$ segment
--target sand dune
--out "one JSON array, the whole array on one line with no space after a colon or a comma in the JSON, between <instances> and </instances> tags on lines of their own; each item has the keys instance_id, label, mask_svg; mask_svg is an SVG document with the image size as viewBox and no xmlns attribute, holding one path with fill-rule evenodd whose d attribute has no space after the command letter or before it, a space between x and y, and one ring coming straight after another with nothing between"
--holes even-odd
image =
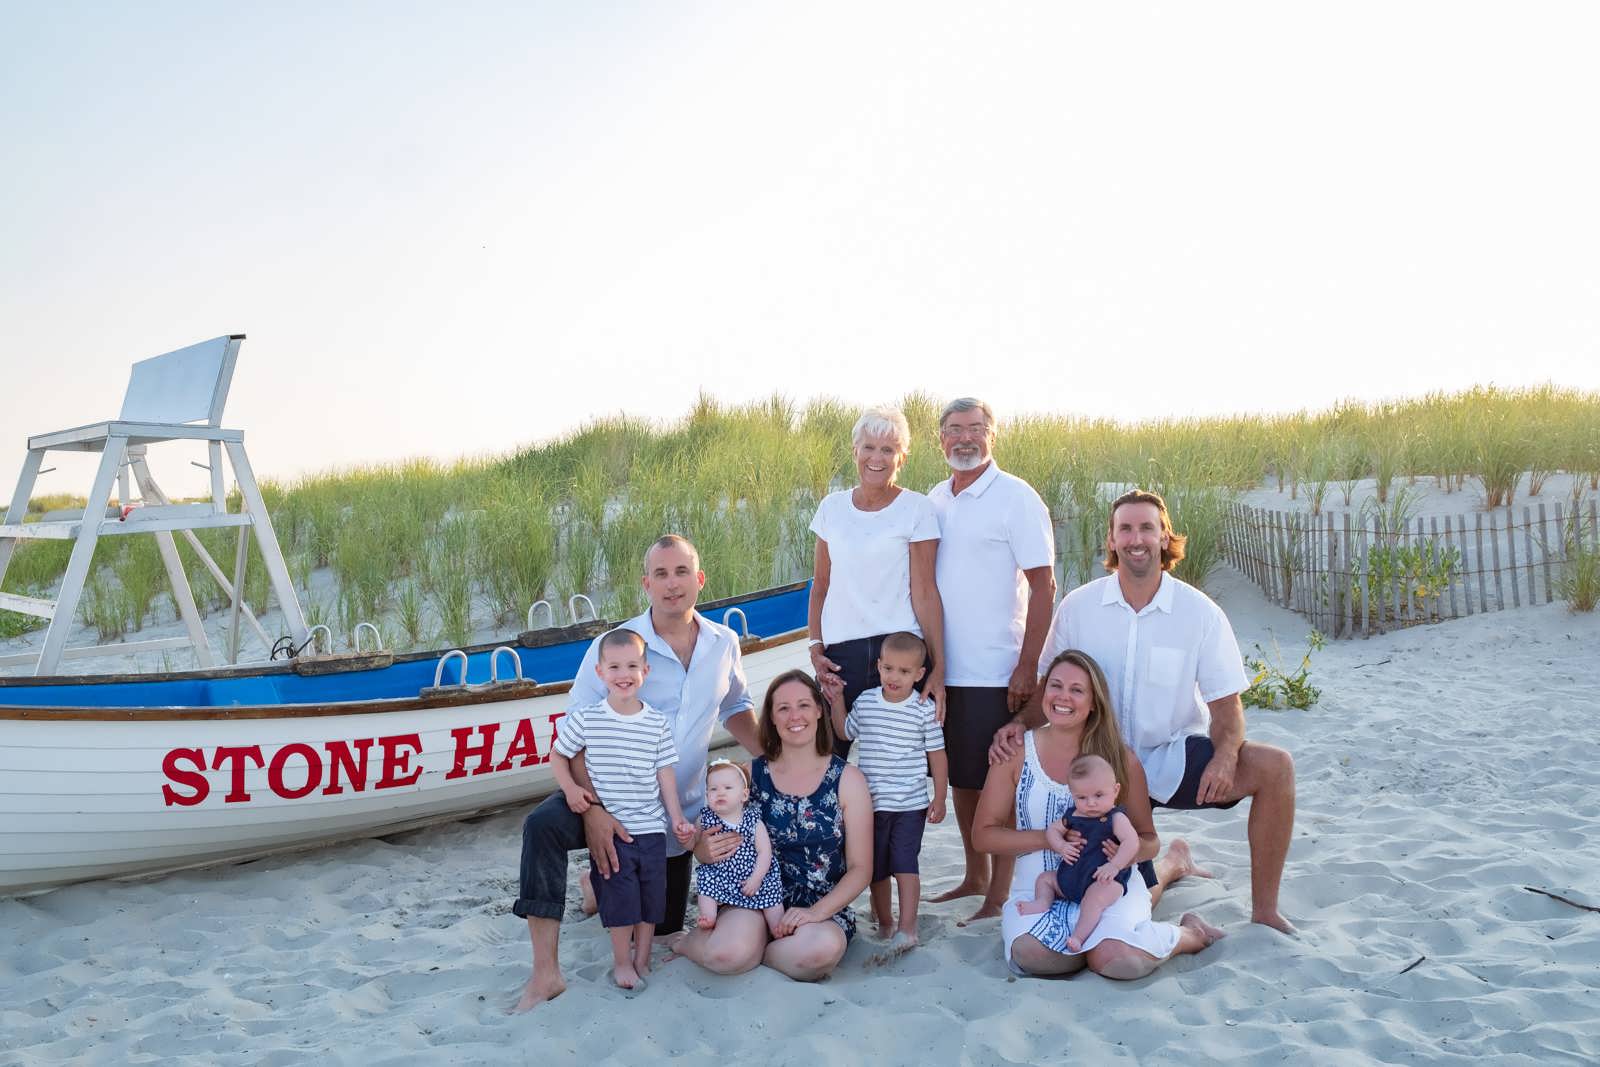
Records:
<instances>
[{"instance_id":1,"label":"sand dune","mask_svg":"<svg viewBox=\"0 0 1600 1067\"><path fill-rule=\"evenodd\" d=\"M1600 916L1526 890L1527 885L1599 906L1600 731L1600 617L1571 615L1557 604L1331 645L1314 662L1323 702L1309 712L1252 712L1250 734L1294 751L1299 769L1299 818L1284 889L1284 908L1302 930L1294 939L1251 925L1244 817L1161 814L1162 837L1186 836L1219 878L1181 882L1157 909L1163 919L1194 909L1230 931L1220 944L1129 985L1085 975L1061 982L1011 979L1001 959L996 921L958 927L964 904L925 906L921 950L876 968L867 923L836 976L818 985L797 985L765 969L737 978L714 977L681 960L660 967L648 990L629 1001L608 984L609 944L595 919L568 923L562 942L570 992L524 1017L504 1014L529 967L525 926L508 912L515 889L520 813L148 882L86 884L0 905L0 1063L496 1063L726 1059L731 1062L1032 1063L1056 1061L1386 1063L1592 1063L1600 1060ZM1244 581L1224 574L1216 589L1246 648L1273 633L1296 658L1308 626L1266 603ZM950 823L930 829L923 862L932 891L955 880L960 843Z\"/></svg>"}]
</instances>

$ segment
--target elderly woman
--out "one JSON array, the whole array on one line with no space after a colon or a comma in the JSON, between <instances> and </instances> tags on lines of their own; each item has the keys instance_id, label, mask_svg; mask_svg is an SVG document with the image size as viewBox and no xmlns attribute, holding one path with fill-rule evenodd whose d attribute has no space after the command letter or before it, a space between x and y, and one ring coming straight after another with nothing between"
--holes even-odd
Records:
<instances>
[{"instance_id":1,"label":"elderly woman","mask_svg":"<svg viewBox=\"0 0 1600 1067\"><path fill-rule=\"evenodd\" d=\"M1114 980L1142 977L1173 956L1201 951L1223 933L1190 913L1177 926L1151 921L1151 897L1141 878L1130 877L1124 895L1106 909L1077 952L1068 949L1080 906L1057 898L1043 914L1022 914L1017 905L1032 899L1039 874L1076 859L1082 838L1076 838L1065 856L1048 849L1044 830L1073 809L1073 797L1067 783L1068 769L1079 755L1100 755L1116 772L1121 803L1140 841L1135 860L1152 860L1159 851L1143 769L1135 754L1123 745L1112 711L1103 674L1093 659L1079 650L1066 650L1054 659L1044 681L1042 701L1047 724L1026 734L1022 751L990 768L974 820L974 846L993 855L1017 856L1010 897L1001 912L1005 957L1017 973L1043 976L1068 974L1085 967Z\"/></svg>"},{"instance_id":2,"label":"elderly woman","mask_svg":"<svg viewBox=\"0 0 1600 1067\"><path fill-rule=\"evenodd\" d=\"M930 661L920 689L937 703L939 721L944 718L943 613L934 573L940 529L929 498L895 484L909 449L911 431L899 409L880 407L866 410L854 425L852 438L859 485L830 494L821 501L810 528L817 536L809 613L810 656L818 679L825 687L841 679L847 708L864 691L880 684L877 663L882 638L899 630L915 633L927 643ZM849 754L847 742L836 747L841 756Z\"/></svg>"},{"instance_id":3,"label":"elderly woman","mask_svg":"<svg viewBox=\"0 0 1600 1067\"><path fill-rule=\"evenodd\" d=\"M763 963L798 981L812 981L828 976L841 960L856 929L850 904L868 886L872 869L872 805L866 781L858 769L834 754L824 696L810 674L795 669L778 676L768 687L758 729L763 755L751 762L752 796L772 843L774 861L782 875L784 912L775 938L771 938L762 912L744 908L722 909L712 930L671 935L666 942L672 950L719 974L743 973ZM737 831L703 835L694 850L700 862L719 862L738 848L741 839Z\"/></svg>"}]
</instances>

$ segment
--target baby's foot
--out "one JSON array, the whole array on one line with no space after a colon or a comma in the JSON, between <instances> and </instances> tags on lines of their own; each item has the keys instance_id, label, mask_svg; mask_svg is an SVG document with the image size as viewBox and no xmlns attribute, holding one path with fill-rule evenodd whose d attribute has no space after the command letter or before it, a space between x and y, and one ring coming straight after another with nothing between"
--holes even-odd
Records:
<instances>
[{"instance_id":1,"label":"baby's foot","mask_svg":"<svg viewBox=\"0 0 1600 1067\"><path fill-rule=\"evenodd\" d=\"M696 924L699 929L708 931L714 929L716 924L716 916L713 914L703 914L698 916Z\"/></svg>"},{"instance_id":2,"label":"baby's foot","mask_svg":"<svg viewBox=\"0 0 1600 1067\"><path fill-rule=\"evenodd\" d=\"M1076 954L1082 951L1082 939L1075 936L1069 936L1066 942L1066 946L1070 954Z\"/></svg>"},{"instance_id":3,"label":"baby's foot","mask_svg":"<svg viewBox=\"0 0 1600 1067\"><path fill-rule=\"evenodd\" d=\"M1018 913L1025 915L1040 914L1048 910L1050 903L1042 898L1036 898L1018 903L1017 908Z\"/></svg>"}]
</instances>

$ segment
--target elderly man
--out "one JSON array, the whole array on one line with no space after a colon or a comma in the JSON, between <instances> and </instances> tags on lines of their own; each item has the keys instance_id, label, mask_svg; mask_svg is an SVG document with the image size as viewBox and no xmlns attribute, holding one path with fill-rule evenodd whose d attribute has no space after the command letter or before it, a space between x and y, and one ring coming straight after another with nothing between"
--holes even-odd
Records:
<instances>
[{"instance_id":1,"label":"elderly man","mask_svg":"<svg viewBox=\"0 0 1600 1067\"><path fill-rule=\"evenodd\" d=\"M1290 934L1294 929L1279 911L1279 887L1292 832L1295 806L1295 777L1292 756L1280 748L1247 739L1241 694L1248 684L1236 638L1224 613L1208 596L1169 573L1184 557L1185 537L1174 530L1164 502L1158 494L1135 489L1113 501L1108 524L1106 576L1079 587L1061 600L1039 661L1041 672L1061 649L1076 648L1089 653L1103 669L1124 741L1135 751L1146 773L1152 806L1178 809L1231 808L1247 797L1252 798L1247 830L1251 853L1252 920ZM1157 899L1168 884L1188 874L1200 874L1180 839L1157 864L1140 864L1141 873ZM997 750L1021 741L1020 731L1006 731L995 739Z\"/></svg>"},{"instance_id":2,"label":"elderly man","mask_svg":"<svg viewBox=\"0 0 1600 1067\"><path fill-rule=\"evenodd\" d=\"M946 689L945 737L957 819L967 864L961 884L933 899L939 901L982 895L982 903L968 921L998 915L1008 894L1014 861L974 850L971 827L988 768L988 749L995 733L1029 702L1037 681L1035 667L1044 641L1055 591L1053 530L1048 510L1036 491L1022 480L999 469L992 456L995 430L993 410L982 400L966 397L951 401L940 416L940 440L952 475L928 493L939 521L941 545L936 562L936 582L945 611Z\"/></svg>"},{"instance_id":3,"label":"elderly man","mask_svg":"<svg viewBox=\"0 0 1600 1067\"><path fill-rule=\"evenodd\" d=\"M753 755L760 752L752 701L748 694L736 634L695 611L696 599L705 582L695 547L683 537L669 534L654 542L646 553L643 583L651 608L621 625L644 638L649 672L639 697L669 720L678 757L676 773L681 809L688 820L696 819L703 805L707 748L718 721ZM580 816L571 812L559 791L544 800L524 821L520 892L512 912L528 920L534 968L515 1010L524 1011L565 991L558 955L560 923L565 910L568 852L587 846L596 871L608 878L617 868L615 839L631 840L618 822L597 804ZM682 929L693 862L668 834L667 917L657 929L658 936ZM604 700L605 690L595 671L599 638L587 651L573 683L568 708ZM572 761L572 772L584 789L590 786L581 757Z\"/></svg>"}]
</instances>

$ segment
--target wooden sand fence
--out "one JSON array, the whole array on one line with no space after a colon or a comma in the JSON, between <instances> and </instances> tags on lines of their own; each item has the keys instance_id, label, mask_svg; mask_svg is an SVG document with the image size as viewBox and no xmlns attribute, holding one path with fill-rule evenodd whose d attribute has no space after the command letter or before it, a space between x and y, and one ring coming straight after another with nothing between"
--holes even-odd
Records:
<instances>
[{"instance_id":1,"label":"wooden sand fence","mask_svg":"<svg viewBox=\"0 0 1600 1067\"><path fill-rule=\"evenodd\" d=\"M1257 584L1269 599L1306 617L1318 630L1331 637L1363 636L1395 628L1554 601L1571 537L1600 551L1600 530L1593 498L1576 513L1563 514L1562 504L1512 507L1466 516L1416 518L1391 531L1376 517L1320 515L1230 504L1225 523L1223 557Z\"/></svg>"}]
</instances>

